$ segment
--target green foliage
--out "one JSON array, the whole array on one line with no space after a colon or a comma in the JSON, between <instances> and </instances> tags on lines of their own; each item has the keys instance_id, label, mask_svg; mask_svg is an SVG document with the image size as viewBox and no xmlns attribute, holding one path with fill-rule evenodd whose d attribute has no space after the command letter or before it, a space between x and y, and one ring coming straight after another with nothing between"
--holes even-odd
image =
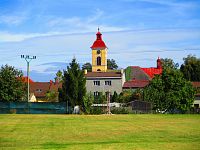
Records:
<instances>
[{"instance_id":1,"label":"green foliage","mask_svg":"<svg viewBox=\"0 0 200 150\"><path fill-rule=\"evenodd\" d=\"M58 99L58 92L54 91L48 91L46 94L46 99L49 101L57 101Z\"/></svg>"},{"instance_id":2,"label":"green foliage","mask_svg":"<svg viewBox=\"0 0 200 150\"><path fill-rule=\"evenodd\" d=\"M83 99L86 94L86 80L84 76L84 74L82 70L81 71L78 63L77 63L75 58L73 58L73 59L69 66L68 66L66 71L64 71L63 83L62 88L62 92L58 95L61 95L64 102L65 101L69 101L72 107L73 106L77 106L75 105L83 106Z\"/></svg>"},{"instance_id":3,"label":"green foliage","mask_svg":"<svg viewBox=\"0 0 200 150\"><path fill-rule=\"evenodd\" d=\"M128 81L132 79L132 70L130 66L126 68L125 71L125 77L126 81Z\"/></svg>"},{"instance_id":4,"label":"green foliage","mask_svg":"<svg viewBox=\"0 0 200 150\"><path fill-rule=\"evenodd\" d=\"M116 63L114 59L107 59L107 65L108 69L113 70L114 70L118 69L118 65Z\"/></svg>"},{"instance_id":5,"label":"green foliage","mask_svg":"<svg viewBox=\"0 0 200 150\"><path fill-rule=\"evenodd\" d=\"M131 90L127 90L122 92L119 94L119 97L117 102L122 103L127 103L133 100L132 98L133 96L133 91Z\"/></svg>"},{"instance_id":6,"label":"green foliage","mask_svg":"<svg viewBox=\"0 0 200 150\"><path fill-rule=\"evenodd\" d=\"M83 99L85 113L88 114L90 114L92 109L92 108L91 104L92 105L94 101L94 96L90 93L88 94L86 94Z\"/></svg>"},{"instance_id":7,"label":"green foliage","mask_svg":"<svg viewBox=\"0 0 200 150\"><path fill-rule=\"evenodd\" d=\"M114 91L114 93L111 97L111 102L117 102L119 97L116 91Z\"/></svg>"},{"instance_id":8,"label":"green foliage","mask_svg":"<svg viewBox=\"0 0 200 150\"><path fill-rule=\"evenodd\" d=\"M59 70L58 71L56 74L55 81L60 82L62 81L62 76L63 78L62 72L63 71Z\"/></svg>"},{"instance_id":9,"label":"green foliage","mask_svg":"<svg viewBox=\"0 0 200 150\"><path fill-rule=\"evenodd\" d=\"M89 114L96 114L94 115L106 113L102 110L104 109L101 107L95 106L97 107L92 107L91 109L91 113Z\"/></svg>"},{"instance_id":10,"label":"green foliage","mask_svg":"<svg viewBox=\"0 0 200 150\"><path fill-rule=\"evenodd\" d=\"M93 71L92 70L92 66L91 63L88 62L86 63L82 66L82 70L86 70L85 69L89 72Z\"/></svg>"},{"instance_id":11,"label":"green foliage","mask_svg":"<svg viewBox=\"0 0 200 150\"><path fill-rule=\"evenodd\" d=\"M162 68L166 70L169 69L177 69L179 66L179 64L174 62L173 60L169 58L164 58L166 59L161 59L162 67Z\"/></svg>"},{"instance_id":12,"label":"green foliage","mask_svg":"<svg viewBox=\"0 0 200 150\"><path fill-rule=\"evenodd\" d=\"M101 91L99 94L99 95L94 97L94 103L98 104L102 104L107 102L106 98L106 94L105 96Z\"/></svg>"},{"instance_id":13,"label":"green foliage","mask_svg":"<svg viewBox=\"0 0 200 150\"><path fill-rule=\"evenodd\" d=\"M180 111L183 113L190 109L194 99L195 90L193 89L192 84L184 79L183 75L180 71L180 70L172 68L173 69L168 68L164 69L162 75L155 76L154 79L150 82L149 86L144 89L144 94L145 100L152 102L154 105L154 110L171 111L172 113L176 110Z\"/></svg>"},{"instance_id":14,"label":"green foliage","mask_svg":"<svg viewBox=\"0 0 200 150\"><path fill-rule=\"evenodd\" d=\"M196 56L188 55L187 57L182 60L184 60L184 64L182 64L180 69L184 75L185 78L190 81L200 81L200 58L194 57Z\"/></svg>"},{"instance_id":15,"label":"green foliage","mask_svg":"<svg viewBox=\"0 0 200 150\"><path fill-rule=\"evenodd\" d=\"M22 71L20 71L11 66L5 65L6 66L2 66L0 70L0 101L17 101L24 100L26 92L25 87L26 89L24 82L23 82L21 77L23 76Z\"/></svg>"},{"instance_id":16,"label":"green foliage","mask_svg":"<svg viewBox=\"0 0 200 150\"><path fill-rule=\"evenodd\" d=\"M125 107L120 107L118 108L113 108L111 111L112 114L128 114L132 112L127 108Z\"/></svg>"}]
</instances>

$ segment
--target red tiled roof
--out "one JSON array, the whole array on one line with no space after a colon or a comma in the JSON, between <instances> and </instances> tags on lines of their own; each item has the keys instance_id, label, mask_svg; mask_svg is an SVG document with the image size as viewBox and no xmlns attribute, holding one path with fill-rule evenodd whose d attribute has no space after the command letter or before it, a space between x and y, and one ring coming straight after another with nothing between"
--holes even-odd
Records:
<instances>
[{"instance_id":1,"label":"red tiled roof","mask_svg":"<svg viewBox=\"0 0 200 150\"><path fill-rule=\"evenodd\" d=\"M97 49L98 48L103 49L107 48L103 40L102 39L102 34L98 31L96 35L97 37L95 42L94 40L93 46L92 44L91 49Z\"/></svg>"},{"instance_id":2,"label":"red tiled roof","mask_svg":"<svg viewBox=\"0 0 200 150\"><path fill-rule=\"evenodd\" d=\"M193 87L198 88L196 87L200 87L200 82L192 82Z\"/></svg>"},{"instance_id":3,"label":"red tiled roof","mask_svg":"<svg viewBox=\"0 0 200 150\"><path fill-rule=\"evenodd\" d=\"M85 76L86 78L91 77L121 77L122 76L121 72L87 72L87 74L85 74Z\"/></svg>"},{"instance_id":4,"label":"red tiled roof","mask_svg":"<svg viewBox=\"0 0 200 150\"><path fill-rule=\"evenodd\" d=\"M149 84L149 81L147 80L130 80L132 81L128 81L124 83L123 87L124 89L135 88L143 88Z\"/></svg>"},{"instance_id":5,"label":"red tiled roof","mask_svg":"<svg viewBox=\"0 0 200 150\"><path fill-rule=\"evenodd\" d=\"M50 91L58 91L58 88L62 88L62 83L48 82L32 82L34 83L30 83L30 93L35 93L33 94L37 97L41 97L39 98L45 97L47 92Z\"/></svg>"},{"instance_id":6,"label":"red tiled roof","mask_svg":"<svg viewBox=\"0 0 200 150\"><path fill-rule=\"evenodd\" d=\"M158 69L159 68L140 68L151 78L152 78L156 75L158 75L162 73L162 68Z\"/></svg>"},{"instance_id":7,"label":"red tiled roof","mask_svg":"<svg viewBox=\"0 0 200 150\"><path fill-rule=\"evenodd\" d=\"M50 83L48 82L33 82L35 83L31 83L30 86L30 93L35 93L33 94L37 97L45 97L46 95L46 93L49 89Z\"/></svg>"},{"instance_id":8,"label":"red tiled roof","mask_svg":"<svg viewBox=\"0 0 200 150\"><path fill-rule=\"evenodd\" d=\"M27 76L25 77L21 77L23 82L27 83L28 81L28 77ZM29 78L29 83L33 83L34 81L33 80Z\"/></svg>"}]
</instances>

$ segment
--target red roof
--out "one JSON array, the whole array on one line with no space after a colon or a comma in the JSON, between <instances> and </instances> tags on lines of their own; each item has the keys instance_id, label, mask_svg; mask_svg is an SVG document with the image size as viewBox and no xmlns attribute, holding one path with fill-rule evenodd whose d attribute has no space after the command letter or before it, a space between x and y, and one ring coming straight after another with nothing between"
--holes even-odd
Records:
<instances>
[{"instance_id":1,"label":"red roof","mask_svg":"<svg viewBox=\"0 0 200 150\"><path fill-rule=\"evenodd\" d=\"M85 74L85 77L88 78L101 78L108 77L113 78L111 77L117 78L121 78L122 76L121 72L87 72L87 74Z\"/></svg>"},{"instance_id":2,"label":"red roof","mask_svg":"<svg viewBox=\"0 0 200 150\"><path fill-rule=\"evenodd\" d=\"M34 95L38 98L43 98L45 97L47 92L50 91L54 91L58 92L58 88L62 88L62 83L51 82L51 81L49 82L34 82L30 84L30 92L33 93L34 93Z\"/></svg>"},{"instance_id":3,"label":"red roof","mask_svg":"<svg viewBox=\"0 0 200 150\"><path fill-rule=\"evenodd\" d=\"M158 75L162 73L162 68L140 68L151 78L152 78L156 75Z\"/></svg>"},{"instance_id":4,"label":"red roof","mask_svg":"<svg viewBox=\"0 0 200 150\"><path fill-rule=\"evenodd\" d=\"M21 77L23 82L27 83L28 81L28 77ZM29 78L29 83L33 83L34 81L33 80Z\"/></svg>"},{"instance_id":5,"label":"red roof","mask_svg":"<svg viewBox=\"0 0 200 150\"><path fill-rule=\"evenodd\" d=\"M97 49L98 48L103 49L107 48L103 40L102 39L102 34L98 31L96 35L97 37L95 42L94 40L93 46L92 44L91 49Z\"/></svg>"},{"instance_id":6,"label":"red roof","mask_svg":"<svg viewBox=\"0 0 200 150\"><path fill-rule=\"evenodd\" d=\"M123 87L124 89L135 88L142 88L146 87L149 83L149 81L147 80L130 80L132 81L128 81L124 83Z\"/></svg>"},{"instance_id":7,"label":"red roof","mask_svg":"<svg viewBox=\"0 0 200 150\"><path fill-rule=\"evenodd\" d=\"M193 86L193 87L197 88L200 87L200 82L191 82Z\"/></svg>"}]
</instances>

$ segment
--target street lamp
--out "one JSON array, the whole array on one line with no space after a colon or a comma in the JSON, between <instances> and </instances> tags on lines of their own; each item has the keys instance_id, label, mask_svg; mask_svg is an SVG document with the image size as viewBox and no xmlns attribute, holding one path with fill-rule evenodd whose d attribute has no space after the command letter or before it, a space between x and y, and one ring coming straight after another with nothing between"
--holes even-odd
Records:
<instances>
[{"instance_id":1,"label":"street lamp","mask_svg":"<svg viewBox=\"0 0 200 150\"><path fill-rule=\"evenodd\" d=\"M28 92L27 90L27 97L29 103L29 90L30 92L29 88L30 90L29 85L29 65L31 60L36 59L36 56L22 55L21 54L21 58L26 60L27 64L27 84L28 82L27 88Z\"/></svg>"}]
</instances>

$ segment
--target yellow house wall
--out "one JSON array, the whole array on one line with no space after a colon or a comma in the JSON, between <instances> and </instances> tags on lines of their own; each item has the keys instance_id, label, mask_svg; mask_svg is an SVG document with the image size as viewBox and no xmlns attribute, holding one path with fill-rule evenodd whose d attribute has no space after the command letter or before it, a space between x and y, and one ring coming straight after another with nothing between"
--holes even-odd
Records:
<instances>
[{"instance_id":1,"label":"yellow house wall","mask_svg":"<svg viewBox=\"0 0 200 150\"><path fill-rule=\"evenodd\" d=\"M100 71L102 72L106 72L107 70L107 49L102 49L100 54L97 54L97 50L92 50L92 72L97 72L98 69L102 70ZM100 56L101 58L101 66L97 66L97 57Z\"/></svg>"}]
</instances>

